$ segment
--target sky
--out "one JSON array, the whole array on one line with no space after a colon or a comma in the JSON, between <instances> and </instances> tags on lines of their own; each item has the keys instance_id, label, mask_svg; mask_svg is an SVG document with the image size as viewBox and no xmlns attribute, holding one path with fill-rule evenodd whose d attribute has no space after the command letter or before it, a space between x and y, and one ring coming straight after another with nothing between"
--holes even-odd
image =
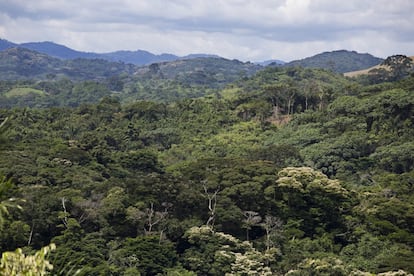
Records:
<instances>
[{"instance_id":1,"label":"sky","mask_svg":"<svg viewBox=\"0 0 414 276\"><path fill-rule=\"evenodd\" d=\"M193 53L216 54L226 58L248 61L260 61L274 59L289 61L314 55L321 52L345 49L374 55L383 58L396 54L414 55L414 0L408 0L163 0L4 0L0 0L0 37L16 43L50 41L67 46L75 50L101 53L119 50L146 50L155 54L168 53L182 56Z\"/></svg>"}]
</instances>

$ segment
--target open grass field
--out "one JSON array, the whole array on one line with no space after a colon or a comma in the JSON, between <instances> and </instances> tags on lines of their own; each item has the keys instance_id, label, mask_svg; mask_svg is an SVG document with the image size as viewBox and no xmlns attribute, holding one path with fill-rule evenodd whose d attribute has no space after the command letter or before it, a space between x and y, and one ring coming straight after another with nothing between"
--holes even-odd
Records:
<instances>
[{"instance_id":1,"label":"open grass field","mask_svg":"<svg viewBox=\"0 0 414 276\"><path fill-rule=\"evenodd\" d=\"M357 77L361 75L365 75L369 74L369 71L375 69L381 69L381 68L386 70L390 70L391 69L387 66L381 65L378 65L362 70L355 71L349 72L344 73L344 76L347 77ZM414 56L409 57L414 61Z\"/></svg>"},{"instance_id":2,"label":"open grass field","mask_svg":"<svg viewBox=\"0 0 414 276\"><path fill-rule=\"evenodd\" d=\"M42 96L46 95L45 94L45 92L41 90L36 89L27 87L16 87L5 93L5 96L8 97L16 97L25 96L29 94L34 94Z\"/></svg>"}]
</instances>

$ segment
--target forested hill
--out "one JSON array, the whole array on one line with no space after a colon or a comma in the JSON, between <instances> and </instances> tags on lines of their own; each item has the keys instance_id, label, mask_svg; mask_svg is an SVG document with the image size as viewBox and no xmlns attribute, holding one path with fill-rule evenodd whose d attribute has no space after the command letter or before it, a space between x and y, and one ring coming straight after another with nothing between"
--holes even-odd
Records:
<instances>
[{"instance_id":1,"label":"forested hill","mask_svg":"<svg viewBox=\"0 0 414 276\"><path fill-rule=\"evenodd\" d=\"M310 88L319 89L317 82L323 75L326 79L325 86L333 87L335 82L351 84L355 82L366 84L371 84L398 80L412 73L412 63L397 63L373 74L363 75L351 81L344 78L340 74L331 73L323 69L307 71L292 67L281 67L280 76L265 76L268 71L256 64L211 57L197 58L152 64L147 66L138 67L134 65L107 61L99 59L85 59L61 60L36 52L22 48L12 48L0 52L0 77L7 81L0 82L0 107L11 107L15 106L26 107L77 106L83 103L96 103L104 96L117 96L122 103L138 100L147 100L161 102L172 102L184 99L204 97L211 95L227 97L240 91L237 86L247 87L252 94L259 92L256 88L269 86L273 82L288 84L283 82L288 75L290 83L300 82L302 86L295 89L301 92ZM398 56L388 58L398 60Z\"/></svg>"},{"instance_id":2,"label":"forested hill","mask_svg":"<svg viewBox=\"0 0 414 276\"><path fill-rule=\"evenodd\" d=\"M250 77L264 68L260 66L249 62L245 63L237 60L230 60L222 58L204 57L185 60L181 60L169 62L157 63L138 69L135 75L139 77L143 77L148 76L149 73L159 77L159 78L170 79L183 83L191 85L202 85L208 87L214 87L218 88L242 78Z\"/></svg>"},{"instance_id":3,"label":"forested hill","mask_svg":"<svg viewBox=\"0 0 414 276\"><path fill-rule=\"evenodd\" d=\"M27 49L48 55L60 59L77 59L81 58L90 59L103 59L108 61L130 63L141 66L159 62L173 61L181 59L189 59L201 57L219 57L214 55L202 54L192 54L182 57L171 54L163 54L157 55L143 50L127 51L123 50L106 53L97 53L78 51L62 45L51 42L30 42L18 44L0 38L0 51L11 48L18 47Z\"/></svg>"},{"instance_id":4,"label":"forested hill","mask_svg":"<svg viewBox=\"0 0 414 276\"><path fill-rule=\"evenodd\" d=\"M140 67L134 65L107 61L100 59L83 59L61 60L33 51L22 48L11 48L0 52L0 79L7 80L0 83L0 107L25 106L35 106L39 107L52 106L76 106L83 103L95 103L105 96L116 95L124 102L138 100L151 100L169 102L186 98L195 98L217 93L222 88L228 84L242 78L250 77L263 68L258 65L220 58L208 57L195 58L170 62L158 63Z\"/></svg>"},{"instance_id":5,"label":"forested hill","mask_svg":"<svg viewBox=\"0 0 414 276\"><path fill-rule=\"evenodd\" d=\"M245 63L235 60L228 60L223 58L213 57L195 57L170 62L156 63L146 66L137 66L120 62L112 62L101 59L88 59L82 58L66 60L55 58L45 54L19 47L15 47L0 51L0 79L6 80L27 79L53 79L65 77L74 80L85 80L102 79L113 76L124 75L143 75L148 76L148 73L160 74L160 76L164 78L181 80L187 76L196 83L198 78L203 79L213 75L217 78L211 79L199 80L207 85L216 86L221 83L228 83L245 76L251 76L263 67L250 63Z\"/></svg>"},{"instance_id":6,"label":"forested hill","mask_svg":"<svg viewBox=\"0 0 414 276\"><path fill-rule=\"evenodd\" d=\"M14 43L4 39L0 39L0 51L2 51L9 48L17 47L17 44Z\"/></svg>"},{"instance_id":7,"label":"forested hill","mask_svg":"<svg viewBox=\"0 0 414 276\"><path fill-rule=\"evenodd\" d=\"M67 78L74 80L97 80L116 75L125 74L132 74L136 69L134 65L115 62L111 62L100 59L83 59L63 60L44 54L24 48L17 47L0 51L0 79L5 80L19 80L21 79L28 80L32 79L37 80Z\"/></svg>"},{"instance_id":8,"label":"forested hill","mask_svg":"<svg viewBox=\"0 0 414 276\"><path fill-rule=\"evenodd\" d=\"M292 61L283 65L286 66L300 66L308 68L321 68L334 71L335 72L342 73L366 69L379 64L383 61L383 59L375 57L369 54L363 54L353 51L341 50L337 50L339 51L326 52L309 57L299 60Z\"/></svg>"}]
</instances>

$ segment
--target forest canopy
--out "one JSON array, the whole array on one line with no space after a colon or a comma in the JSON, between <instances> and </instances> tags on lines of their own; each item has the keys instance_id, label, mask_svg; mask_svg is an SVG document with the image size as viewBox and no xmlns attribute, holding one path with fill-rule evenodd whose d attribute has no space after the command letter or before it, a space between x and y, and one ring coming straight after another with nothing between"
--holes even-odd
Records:
<instances>
[{"instance_id":1,"label":"forest canopy","mask_svg":"<svg viewBox=\"0 0 414 276\"><path fill-rule=\"evenodd\" d=\"M0 252L15 251L15 255L3 253L0 271L3 275L10 256L24 260L37 254L41 268L57 275L150 275L365 275L399 271L400 275L414 274L414 173L413 169L414 135L414 75L405 73L401 78L378 82L346 78L329 70L317 69L267 67L255 73L242 74L236 71L213 74L214 70L193 71L168 77L155 65L141 75L114 75L102 80L81 80L61 79L0 81Z\"/></svg>"}]
</instances>

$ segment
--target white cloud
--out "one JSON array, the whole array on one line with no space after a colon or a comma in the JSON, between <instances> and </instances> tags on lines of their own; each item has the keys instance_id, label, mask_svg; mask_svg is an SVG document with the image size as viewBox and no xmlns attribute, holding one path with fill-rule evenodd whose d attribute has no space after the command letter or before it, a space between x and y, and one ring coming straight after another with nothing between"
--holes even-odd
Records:
<instances>
[{"instance_id":1,"label":"white cloud","mask_svg":"<svg viewBox=\"0 0 414 276\"><path fill-rule=\"evenodd\" d=\"M157 53L167 52L182 55L199 52L218 54L230 58L237 58L243 60L259 60L273 58L288 60L300 58L329 50L346 49L372 53L383 57L396 53L412 54L414 38L413 18L414 1L408 0L379 1L361 0L236 0L108 0L104 1L94 0L16 0L12 1L0 0L0 37L16 42L51 40L79 50L105 52L123 49L135 50L142 49Z\"/></svg>"}]
</instances>

